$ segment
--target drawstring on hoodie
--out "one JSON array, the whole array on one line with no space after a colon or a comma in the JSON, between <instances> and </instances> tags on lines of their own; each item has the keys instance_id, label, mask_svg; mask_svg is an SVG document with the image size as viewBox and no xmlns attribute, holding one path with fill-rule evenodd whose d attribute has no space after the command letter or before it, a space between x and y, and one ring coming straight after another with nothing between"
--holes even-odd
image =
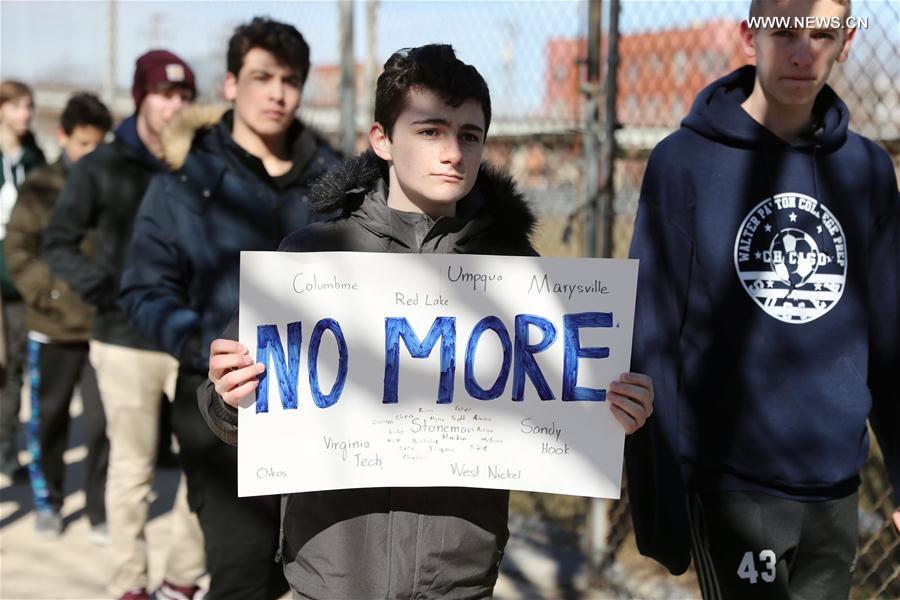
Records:
<instances>
[{"instance_id":1,"label":"drawstring on hoodie","mask_svg":"<svg viewBox=\"0 0 900 600\"><path fill-rule=\"evenodd\" d=\"M819 204L821 213L822 199L819 192L817 164L818 160L818 150L820 146L817 141L813 147L812 156L813 182L815 198ZM817 242L820 253L821 251L830 259L834 258L826 251L821 250L825 247L824 238L824 230L821 226L817 228Z\"/></svg>"}]
</instances>

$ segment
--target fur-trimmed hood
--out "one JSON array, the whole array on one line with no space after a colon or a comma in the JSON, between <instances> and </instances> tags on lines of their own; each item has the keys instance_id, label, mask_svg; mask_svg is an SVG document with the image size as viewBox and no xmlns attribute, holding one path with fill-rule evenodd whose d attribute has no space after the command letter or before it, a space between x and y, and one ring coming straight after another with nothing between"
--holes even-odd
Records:
<instances>
[{"instance_id":1,"label":"fur-trimmed hood","mask_svg":"<svg viewBox=\"0 0 900 600\"><path fill-rule=\"evenodd\" d=\"M480 237L487 237L491 245L506 247L530 245L530 238L536 225L536 218L533 211L509 175L486 163L482 163L473 191L460 201L457 208L457 216L472 222L467 228L470 234L478 233ZM347 161L321 178L312 189L312 204L315 211L322 214L339 214L344 218L363 213L370 215L375 207L370 205L386 203L386 188L383 193L378 190L386 187L387 164L370 150Z\"/></svg>"},{"instance_id":2,"label":"fur-trimmed hood","mask_svg":"<svg viewBox=\"0 0 900 600\"><path fill-rule=\"evenodd\" d=\"M173 173L177 173L178 185L185 186L191 191L185 195L201 208L216 199L221 192L220 188L228 180L253 184L263 182L273 189L299 186L307 188L302 195L305 205L309 186L341 159L322 136L295 118L286 133L289 154L293 164L289 172L278 178L278 183L268 174L261 159L249 153L234 140L232 133L234 122L234 111L223 105L194 105L181 110L163 132L162 141L165 164Z\"/></svg>"},{"instance_id":3,"label":"fur-trimmed hood","mask_svg":"<svg viewBox=\"0 0 900 600\"><path fill-rule=\"evenodd\" d=\"M229 107L223 104L195 104L180 110L163 131L162 136L163 159L170 169L177 170L182 167L192 146L197 132L202 129L208 129L216 125Z\"/></svg>"}]
</instances>

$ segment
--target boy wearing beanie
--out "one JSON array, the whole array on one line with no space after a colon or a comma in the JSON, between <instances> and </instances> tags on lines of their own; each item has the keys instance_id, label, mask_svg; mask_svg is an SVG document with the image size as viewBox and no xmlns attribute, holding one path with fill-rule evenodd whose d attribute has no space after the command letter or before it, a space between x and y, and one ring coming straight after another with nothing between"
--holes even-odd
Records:
<instances>
[{"instance_id":1,"label":"boy wearing beanie","mask_svg":"<svg viewBox=\"0 0 900 600\"><path fill-rule=\"evenodd\" d=\"M43 239L44 256L51 269L96 311L90 343L90 359L96 373L107 422L110 450L106 502L112 560L109 590L115 597L138 600L147 597L147 554L144 539L157 447L161 394L172 397L178 362L159 347L158 343L139 334L115 302L123 259L139 204L152 178L163 170L161 132L181 108L192 101L196 93L193 72L181 58L166 50L152 50L137 59L132 90L136 113L118 125L113 142L103 145L73 166L56 205ZM190 598L205 567L199 526L186 505L184 490L180 490L174 510L170 554L163 586L183 591ZM91 259L84 254L80 245L89 230L94 231L95 253Z\"/></svg>"}]
</instances>

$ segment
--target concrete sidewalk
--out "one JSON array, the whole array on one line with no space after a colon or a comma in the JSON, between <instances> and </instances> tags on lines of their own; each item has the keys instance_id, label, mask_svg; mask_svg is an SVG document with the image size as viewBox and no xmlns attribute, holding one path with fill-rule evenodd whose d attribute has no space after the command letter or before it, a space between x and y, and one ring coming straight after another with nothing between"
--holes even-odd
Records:
<instances>
[{"instance_id":1,"label":"concrete sidewalk","mask_svg":"<svg viewBox=\"0 0 900 600\"><path fill-rule=\"evenodd\" d=\"M0 476L0 596L3 600L46 599L63 600L108 598L105 588L111 556L108 548L89 543L89 526L84 513L85 496L79 485L82 480L82 461L86 453L83 445L66 451L66 496L62 512L64 517L65 529L61 537L53 539L38 538L34 533L34 515L29 484L10 485L8 478ZM149 570L151 587L158 586L162 578L169 527L168 519L180 473L176 470L165 469L158 472L154 487L156 497L151 506L151 520L146 532L149 549ZM27 454L21 452L19 460L27 460Z\"/></svg>"},{"instance_id":2,"label":"concrete sidewalk","mask_svg":"<svg viewBox=\"0 0 900 600\"><path fill-rule=\"evenodd\" d=\"M79 489L68 489L63 509L66 527L61 537L54 539L39 539L34 533L34 518L29 485L21 484L12 486L7 478L0 476L0 600L97 600L109 598L105 588L111 556L108 548L92 545L89 541L89 527L84 514L84 493ZM579 569L580 560L575 556L567 556L561 561L540 544L513 531L495 594L497 599L581 597L566 584ZM151 506L151 518L146 532L149 549L149 573L151 589L156 587L162 579L169 526L169 514L179 476L179 471L166 469L158 472L154 487L157 496ZM71 484L80 481L81 462L84 456L83 446L67 451L67 481Z\"/></svg>"},{"instance_id":3,"label":"concrete sidewalk","mask_svg":"<svg viewBox=\"0 0 900 600\"><path fill-rule=\"evenodd\" d=\"M34 514L28 483L13 485L8 479L0 475L0 600L96 600L110 598L105 589L111 556L108 548L92 545L89 541L89 528L84 513L84 494L81 488L85 450L78 440L79 425L77 417L73 425L74 437L66 455L66 496L63 508L65 529L61 537L54 539L39 539L34 533ZM533 524L527 525L521 520L511 519L511 535L495 595L498 599L537 598L572 598L576 597L607 598L611 596L597 590L586 596L573 588L571 583L582 581L583 559L577 551L568 550L547 542ZM150 519L146 534L149 547L149 575L151 590L162 580L169 525L168 519L180 473L173 469L160 469L154 484L155 497L150 510ZM30 459L26 452L20 452L20 459L24 464Z\"/></svg>"}]
</instances>

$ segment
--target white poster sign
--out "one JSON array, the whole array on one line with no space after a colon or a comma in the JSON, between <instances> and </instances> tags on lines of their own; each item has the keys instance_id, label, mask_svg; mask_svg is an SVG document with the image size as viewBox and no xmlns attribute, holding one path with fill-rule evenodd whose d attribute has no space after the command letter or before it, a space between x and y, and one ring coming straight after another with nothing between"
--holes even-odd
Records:
<instances>
[{"instance_id":1,"label":"white poster sign","mask_svg":"<svg viewBox=\"0 0 900 600\"><path fill-rule=\"evenodd\" d=\"M458 486L524 490L619 498L624 434L605 400L607 384L629 369L638 261L456 255L242 252L239 339L267 369L255 394L239 407L239 496L335 489L392 486Z\"/></svg>"}]
</instances>

